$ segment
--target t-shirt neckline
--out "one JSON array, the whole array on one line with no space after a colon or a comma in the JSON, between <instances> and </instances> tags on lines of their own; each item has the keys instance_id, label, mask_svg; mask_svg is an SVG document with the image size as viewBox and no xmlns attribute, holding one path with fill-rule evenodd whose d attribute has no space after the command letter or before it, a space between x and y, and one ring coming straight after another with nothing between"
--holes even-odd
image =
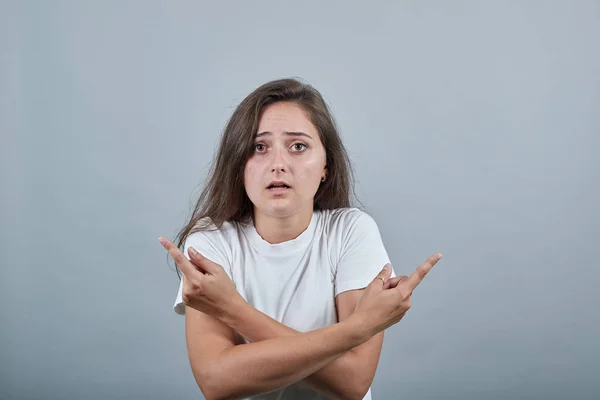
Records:
<instances>
[{"instance_id":1,"label":"t-shirt neckline","mask_svg":"<svg viewBox=\"0 0 600 400\"><path fill-rule=\"evenodd\" d=\"M254 225L254 222L251 220L248 226L249 238L252 245L258 250L267 254L276 255L283 255L299 251L305 249L312 239L316 226L318 218L318 212L316 209L312 214L310 223L306 229L298 236L294 239L283 242L282 243L272 244L263 239L258 233Z\"/></svg>"}]
</instances>

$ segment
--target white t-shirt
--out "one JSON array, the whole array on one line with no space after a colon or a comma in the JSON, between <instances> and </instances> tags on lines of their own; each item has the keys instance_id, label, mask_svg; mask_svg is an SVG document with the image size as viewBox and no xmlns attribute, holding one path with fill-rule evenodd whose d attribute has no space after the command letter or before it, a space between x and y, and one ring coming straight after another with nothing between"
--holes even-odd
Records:
<instances>
[{"instance_id":1,"label":"white t-shirt","mask_svg":"<svg viewBox=\"0 0 600 400\"><path fill-rule=\"evenodd\" d=\"M331 210L315 210L308 228L295 239L277 244L270 244L259 235L252 223L245 225L226 222L218 230L197 232L190 235L184 243L184 254L188 259L187 249L192 246L207 258L222 266L232 280L241 296L251 305L283 324L298 331L305 332L331 325L337 322L335 297L342 292L366 287L390 260L383 243L376 223L367 213L355 208L343 208ZM270 400L279 399L326 400L324 396L303 385L294 384L252 399ZM176 313L183 315L186 309L182 301L182 287L180 283L174 307ZM370 389L364 399L371 399Z\"/></svg>"}]
</instances>

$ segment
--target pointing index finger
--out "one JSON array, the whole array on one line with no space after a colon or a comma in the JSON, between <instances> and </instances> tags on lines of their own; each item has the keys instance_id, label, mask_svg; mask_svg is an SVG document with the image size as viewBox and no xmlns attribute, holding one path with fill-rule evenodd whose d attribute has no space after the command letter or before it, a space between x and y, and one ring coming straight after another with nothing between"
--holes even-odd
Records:
<instances>
[{"instance_id":1,"label":"pointing index finger","mask_svg":"<svg viewBox=\"0 0 600 400\"><path fill-rule=\"evenodd\" d=\"M406 281L412 291L416 288L427 274L440 259L442 258L442 254L438 253L432 256L431 256L422 264L414 271L411 274Z\"/></svg>"},{"instance_id":2,"label":"pointing index finger","mask_svg":"<svg viewBox=\"0 0 600 400\"><path fill-rule=\"evenodd\" d=\"M163 237L159 237L158 239L161 244L169 253L174 260L177 265L182 271L186 275L190 275L193 273L191 267L190 269L189 260L185 256L179 249L178 247L174 245L171 241Z\"/></svg>"}]
</instances>

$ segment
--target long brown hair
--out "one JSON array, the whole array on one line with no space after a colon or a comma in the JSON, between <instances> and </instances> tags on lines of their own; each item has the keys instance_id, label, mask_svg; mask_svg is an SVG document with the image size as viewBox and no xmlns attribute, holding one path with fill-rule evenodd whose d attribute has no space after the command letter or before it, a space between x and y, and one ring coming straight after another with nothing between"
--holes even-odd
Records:
<instances>
[{"instance_id":1,"label":"long brown hair","mask_svg":"<svg viewBox=\"0 0 600 400\"><path fill-rule=\"evenodd\" d=\"M253 215L253 206L245 191L243 180L245 165L253 150L254 136L258 128L260 114L264 107L277 102L287 101L296 103L304 109L318 132L326 152L327 178L319 187L314 198L314 209L331 209L348 207L357 200L354 191L354 175L350 161L339 134L333 115L320 93L313 86L292 78L271 81L260 86L245 98L234 111L223 132L218 150L214 157L206 183L195 206L189 221L176 237L175 242L182 251L186 238L193 233L208 228L208 224L202 222L208 220L213 229L218 228L226 221L241 223L248 223Z\"/></svg>"}]
</instances>

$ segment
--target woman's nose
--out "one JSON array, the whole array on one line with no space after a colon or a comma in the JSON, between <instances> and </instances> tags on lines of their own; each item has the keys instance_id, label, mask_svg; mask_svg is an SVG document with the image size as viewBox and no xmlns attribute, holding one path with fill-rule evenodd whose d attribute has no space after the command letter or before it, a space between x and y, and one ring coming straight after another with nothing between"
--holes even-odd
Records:
<instances>
[{"instance_id":1,"label":"woman's nose","mask_svg":"<svg viewBox=\"0 0 600 400\"><path fill-rule=\"evenodd\" d=\"M272 172L285 172L287 168L286 166L286 162L285 157L282 150L276 149L273 152L272 163L271 168Z\"/></svg>"}]
</instances>

